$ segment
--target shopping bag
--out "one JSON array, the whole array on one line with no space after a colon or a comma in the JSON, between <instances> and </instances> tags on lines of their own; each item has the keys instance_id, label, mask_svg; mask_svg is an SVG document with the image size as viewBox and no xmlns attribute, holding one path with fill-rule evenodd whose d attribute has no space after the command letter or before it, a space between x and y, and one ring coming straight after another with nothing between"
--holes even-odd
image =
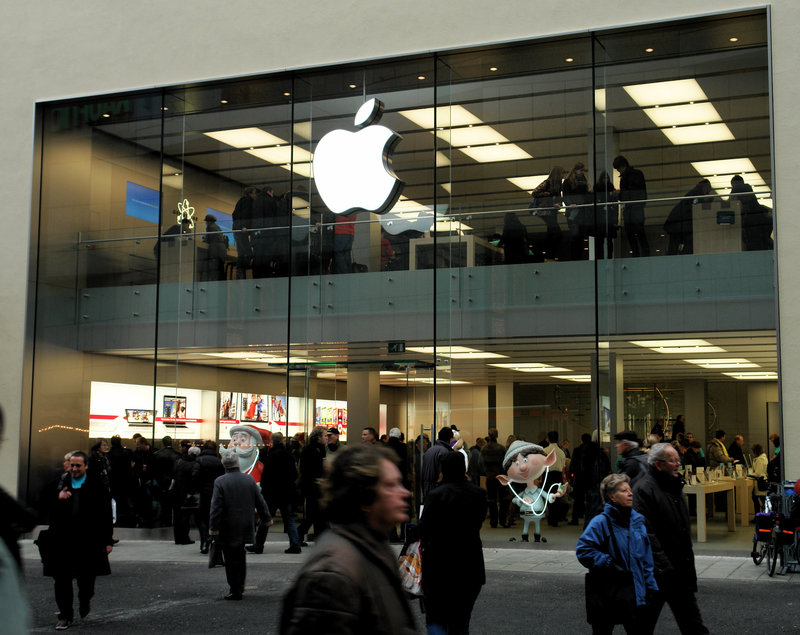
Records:
<instances>
[{"instance_id":1,"label":"shopping bag","mask_svg":"<svg viewBox=\"0 0 800 635\"><path fill-rule=\"evenodd\" d=\"M422 574L421 569L420 542L421 541L417 540L406 545L401 552L398 562L402 586L407 593L413 596L418 597L423 595L421 584Z\"/></svg>"}]
</instances>

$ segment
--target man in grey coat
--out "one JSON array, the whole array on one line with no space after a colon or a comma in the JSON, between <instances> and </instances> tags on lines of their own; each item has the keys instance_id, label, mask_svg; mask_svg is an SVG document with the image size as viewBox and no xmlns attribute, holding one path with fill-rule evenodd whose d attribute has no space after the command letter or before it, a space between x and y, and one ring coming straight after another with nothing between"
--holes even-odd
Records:
<instances>
[{"instance_id":1,"label":"man in grey coat","mask_svg":"<svg viewBox=\"0 0 800 635\"><path fill-rule=\"evenodd\" d=\"M229 451L222 456L222 463L227 473L217 478L214 484L209 523L209 533L222 548L225 561L226 577L230 588L229 593L225 595L225 600L242 600L246 573L245 545L254 542L254 510L267 525L272 525L272 519L259 487L249 475L241 473L239 467L239 460L236 452Z\"/></svg>"}]
</instances>

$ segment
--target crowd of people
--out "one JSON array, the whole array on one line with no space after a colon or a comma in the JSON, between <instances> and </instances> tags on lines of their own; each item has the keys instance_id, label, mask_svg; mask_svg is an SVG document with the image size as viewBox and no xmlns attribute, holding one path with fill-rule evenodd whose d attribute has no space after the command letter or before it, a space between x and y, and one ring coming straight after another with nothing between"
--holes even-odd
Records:
<instances>
[{"instance_id":1,"label":"crowd of people","mask_svg":"<svg viewBox=\"0 0 800 635\"><path fill-rule=\"evenodd\" d=\"M414 632L414 620L397 574L397 563L388 543L419 539L428 633L467 633L472 609L486 580L480 531L488 517L490 527L510 527L519 519L523 541L546 543L541 520L554 529L561 523L584 524L575 554L587 569L587 617L595 632L606 633L621 623L628 632L652 633L664 603L669 604L683 633L706 633L697 603L689 508L682 493L681 468L746 463L757 477L778 480L780 438L773 434L771 459L757 443L747 452L742 434L729 442L721 429L703 449L679 414L665 435L663 420L656 422L643 442L633 430L620 430L614 437L617 460L612 468L608 450L588 433L574 449L552 429L536 444L511 435L501 445L494 427L470 447L456 426L440 428L432 445L423 434L408 444L398 427L381 436L369 426L347 447L339 442L339 428L318 426L287 441L279 431L266 438L254 460L233 443L220 453L215 442L181 442L179 452L167 436L155 452L145 438L137 438L134 452L125 448L119 438L97 440L88 453L73 450L64 457L63 472L41 494L41 515L49 527L37 538L46 576L53 576L59 631L70 627L75 619L73 580L77 581L78 613L82 619L90 613L96 578L110 573L108 556L117 542L113 527L127 517L134 526L172 526L175 544L192 545L192 518L199 534L201 552L222 551L229 588L225 600L244 598L247 553L262 553L274 515L280 514L289 543L286 554L299 554L311 539L317 543L284 599L281 632L304 632L328 623L374 625L372 632ZM5 541L13 556L20 530ZM618 611L598 609L612 600L625 609ZM385 629L385 615L395 616L393 627ZM447 610L457 597L459 611ZM408 525L415 514L420 524ZM334 616L324 606L335 606Z\"/></svg>"},{"instance_id":2,"label":"crowd of people","mask_svg":"<svg viewBox=\"0 0 800 635\"><path fill-rule=\"evenodd\" d=\"M612 165L619 175L619 189L615 187L608 171L601 171L594 183L590 182L584 163L577 161L569 171L554 165L548 175L533 191L529 212L543 222L544 238L535 237L519 213L505 212L501 230L485 236L493 245L503 249L502 263L509 264L555 260L584 260L588 258L587 239L594 237L597 258L613 257L615 240L623 233L632 257L651 256L651 248L646 229L647 182L643 171L631 165L623 155L614 158ZM367 269L353 260L356 217L324 213L304 231L292 232L292 192L278 196L271 186L259 188L248 185L232 211L232 225L236 251L235 274L238 279L246 278L249 270L253 278L282 277L294 272L321 274L358 272ZM659 233L668 239L663 251L668 255L694 253L694 205L715 200L709 180L701 178L669 211ZM739 204L742 248L746 251L773 249L771 210L760 203L752 187L739 175L734 175L728 196ZM204 218L206 232L201 235L208 248L201 273L208 280L224 280L229 240L212 214ZM411 229L393 236L381 229L380 258L382 270L407 269L409 265L409 240L424 235ZM178 235L192 233L192 222L184 218L165 231L155 250L173 245ZM565 222L567 229L567 240L562 229Z\"/></svg>"}]
</instances>

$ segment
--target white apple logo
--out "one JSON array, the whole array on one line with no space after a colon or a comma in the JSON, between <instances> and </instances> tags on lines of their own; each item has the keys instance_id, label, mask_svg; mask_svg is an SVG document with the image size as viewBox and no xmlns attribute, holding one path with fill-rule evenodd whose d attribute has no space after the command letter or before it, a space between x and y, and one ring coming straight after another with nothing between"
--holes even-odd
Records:
<instances>
[{"instance_id":1,"label":"white apple logo","mask_svg":"<svg viewBox=\"0 0 800 635\"><path fill-rule=\"evenodd\" d=\"M321 138L316 147L313 160L313 172L318 191L329 210L335 214L345 214L358 210L364 210L380 214L394 206L404 186L404 182L397 178L391 166L391 153L402 137L385 126L371 124L380 120L384 106L378 99L371 99L361 106L355 115L354 124L362 129L354 133L339 129L329 132Z\"/></svg>"}]
</instances>

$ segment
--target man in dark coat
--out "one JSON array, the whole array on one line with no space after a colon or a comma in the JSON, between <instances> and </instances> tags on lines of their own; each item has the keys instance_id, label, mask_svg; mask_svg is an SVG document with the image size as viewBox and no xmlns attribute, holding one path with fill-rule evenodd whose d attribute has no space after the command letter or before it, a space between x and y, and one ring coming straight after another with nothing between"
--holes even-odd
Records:
<instances>
[{"instance_id":1,"label":"man in dark coat","mask_svg":"<svg viewBox=\"0 0 800 635\"><path fill-rule=\"evenodd\" d=\"M644 212L647 193L645 177L642 171L632 167L624 156L620 155L613 160L613 168L620 173L619 199L623 204L623 219L626 235L633 257L650 256L650 250L645 230L645 219Z\"/></svg>"},{"instance_id":2,"label":"man in dark coat","mask_svg":"<svg viewBox=\"0 0 800 635\"><path fill-rule=\"evenodd\" d=\"M253 210L254 202L258 191L256 187L249 186L244 189L243 195L236 204L232 213L234 236L237 252L237 270L236 275L237 279L245 279L253 256L248 229L252 228Z\"/></svg>"},{"instance_id":3,"label":"man in dark coat","mask_svg":"<svg viewBox=\"0 0 800 635\"><path fill-rule=\"evenodd\" d=\"M422 563L422 581L426 610L426 623L429 629L434 625L446 632L467 633L473 606L486 579L480 531L488 506L485 490L467 481L464 459L457 451L442 456L440 463L442 478L441 484L429 493L419 525Z\"/></svg>"},{"instance_id":4,"label":"man in dark coat","mask_svg":"<svg viewBox=\"0 0 800 635\"><path fill-rule=\"evenodd\" d=\"M172 522L173 493L176 464L181 454L172 447L173 439L169 436L164 436L162 440L162 448L153 454L151 461L152 472L151 474L154 496L160 505L160 519L162 526L170 526Z\"/></svg>"},{"instance_id":5,"label":"man in dark coat","mask_svg":"<svg viewBox=\"0 0 800 635\"><path fill-rule=\"evenodd\" d=\"M421 472L422 482L422 495L423 505L425 504L428 493L437 486L440 472L440 462L443 456L453 451L452 450L450 443L454 436L452 428L446 426L440 429L437 435L437 440L431 448L427 450L423 456Z\"/></svg>"},{"instance_id":6,"label":"man in dark coat","mask_svg":"<svg viewBox=\"0 0 800 635\"><path fill-rule=\"evenodd\" d=\"M270 513L274 517L276 510L280 512L289 541L289 548L284 551L289 554L301 554L301 543L295 521L292 505L295 498L295 485L297 478L297 471L294 460L283 443L283 433L277 432L272 435L272 447L265 457L260 486ZM265 522L260 522L254 544L245 548L249 553L262 553L264 544L267 537L269 525Z\"/></svg>"},{"instance_id":7,"label":"man in dark coat","mask_svg":"<svg viewBox=\"0 0 800 635\"><path fill-rule=\"evenodd\" d=\"M274 189L267 185L257 194L253 204L252 222L252 228L256 230L251 235L251 242L253 253L253 278L260 278L269 277L273 275L271 263L273 256L272 249L274 245L274 225L277 214L277 201L274 195Z\"/></svg>"},{"instance_id":8,"label":"man in dark coat","mask_svg":"<svg viewBox=\"0 0 800 635\"><path fill-rule=\"evenodd\" d=\"M573 487L573 500L572 517L569 525L579 525L578 519L584 515L585 511L585 502L586 486L585 479L582 473L582 463L583 455L587 445L591 442L591 435L587 433L581 434L581 444L573 452L569 467L569 475L570 481Z\"/></svg>"},{"instance_id":9,"label":"man in dark coat","mask_svg":"<svg viewBox=\"0 0 800 635\"><path fill-rule=\"evenodd\" d=\"M90 611L90 601L94 594L96 576L110 575L108 556L113 547L113 526L111 500L108 489L96 478L88 475L88 456L81 451L71 454L69 472L64 474L57 489L49 494L55 499L51 506L51 515L49 531L51 541L50 556L44 558L44 575L54 578L56 602L59 609L57 630L64 630L70 626L74 618L72 579L77 579L80 617L85 617Z\"/></svg>"},{"instance_id":10,"label":"man in dark coat","mask_svg":"<svg viewBox=\"0 0 800 635\"><path fill-rule=\"evenodd\" d=\"M497 442L498 432L494 427L488 430L488 441L481 451L481 456L483 460L486 478L486 485L489 507L490 526L495 529L498 525L498 514L501 527L507 527L508 504L505 495L506 488L497 480L497 476L505 473L503 463L506 451L504 447Z\"/></svg>"},{"instance_id":11,"label":"man in dark coat","mask_svg":"<svg viewBox=\"0 0 800 635\"><path fill-rule=\"evenodd\" d=\"M300 490L305 500L305 515L298 529L301 542L313 524L316 539L324 529L324 522L320 510L320 491L318 481L322 478L324 471L325 447L323 443L323 439L326 433L326 427L318 426L312 430L308 442L301 452L299 463L300 476L299 481Z\"/></svg>"},{"instance_id":12,"label":"man in dark coat","mask_svg":"<svg viewBox=\"0 0 800 635\"><path fill-rule=\"evenodd\" d=\"M173 535L175 544L183 545L194 544L190 536L190 526L189 521L192 514L198 515L196 508L187 508L188 497L198 492L195 479L193 477L196 459L202 450L196 446L187 447L186 454L181 456L177 462L176 467L174 506L174 516Z\"/></svg>"},{"instance_id":13,"label":"man in dark coat","mask_svg":"<svg viewBox=\"0 0 800 635\"><path fill-rule=\"evenodd\" d=\"M623 430L614 435L617 451L622 458L618 472L627 474L632 485L647 471L647 456L643 451L639 449L639 443L638 438L635 432L631 430Z\"/></svg>"},{"instance_id":14,"label":"man in dark coat","mask_svg":"<svg viewBox=\"0 0 800 635\"><path fill-rule=\"evenodd\" d=\"M217 453L217 444L210 440L204 443L202 451L194 462L192 474L194 485L200 493L200 507L196 516L201 540L200 553L208 553L208 521L210 514L211 503L214 483L217 478L226 472Z\"/></svg>"},{"instance_id":15,"label":"man in dark coat","mask_svg":"<svg viewBox=\"0 0 800 635\"><path fill-rule=\"evenodd\" d=\"M660 593L651 607L650 622L644 632L652 632L665 602L669 604L681 632L696 634L709 632L703 623L695 595L697 588L697 581L692 544L690 518L685 498L682 492L684 482L678 471L680 460L677 450L668 443L660 443L653 446L648 457L648 471L634 485L634 509L645 517L652 549L656 579Z\"/></svg>"},{"instance_id":16,"label":"man in dark coat","mask_svg":"<svg viewBox=\"0 0 800 635\"><path fill-rule=\"evenodd\" d=\"M223 551L227 581L230 588L228 593L224 596L226 600L241 600L243 595L246 573L245 545L254 542L254 509L262 520L271 524L272 520L259 487L251 477L240 472L238 455L234 452L228 450L221 459L226 472L214 482L209 523L209 534L213 536Z\"/></svg>"}]
</instances>

